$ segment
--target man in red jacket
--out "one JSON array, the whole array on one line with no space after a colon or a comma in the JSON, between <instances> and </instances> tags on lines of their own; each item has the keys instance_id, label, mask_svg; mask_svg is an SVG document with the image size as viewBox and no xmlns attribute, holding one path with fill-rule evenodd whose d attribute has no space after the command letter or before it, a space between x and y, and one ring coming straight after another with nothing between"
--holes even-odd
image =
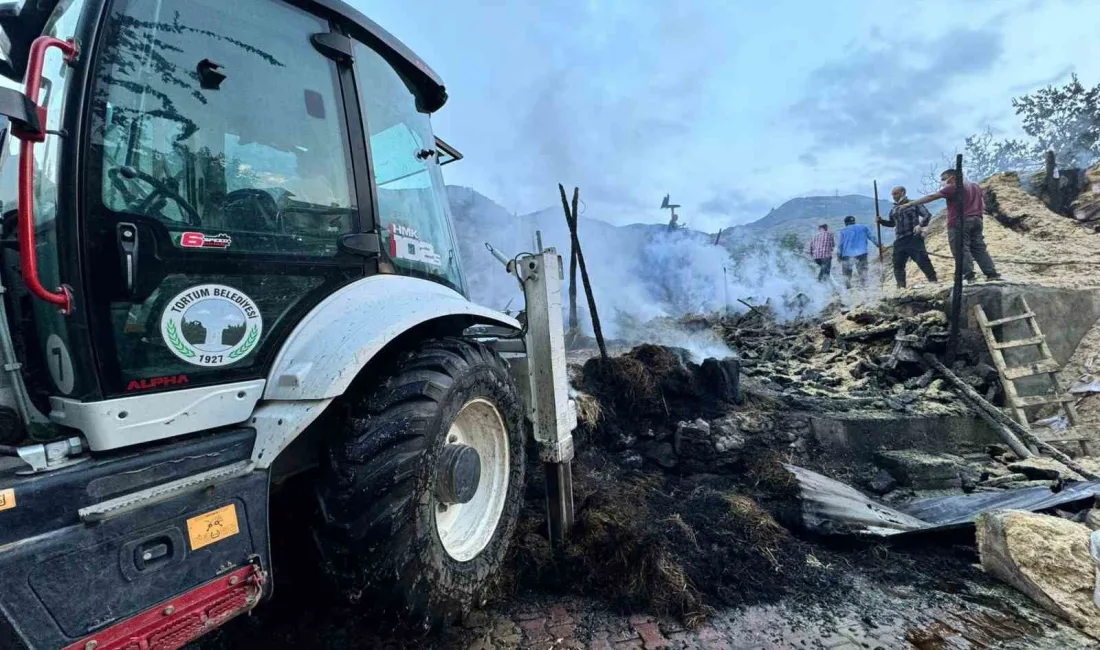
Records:
<instances>
[{"instance_id":1,"label":"man in red jacket","mask_svg":"<svg viewBox=\"0 0 1100 650\"><path fill-rule=\"evenodd\" d=\"M964 279L971 283L975 277L973 267L975 261L988 280L999 280L1000 276L988 252L983 234L984 194L978 183L963 181L963 213L960 218L958 203L956 199L956 169L947 169L941 173L941 181L945 184L940 191L923 197L912 202L917 205L923 205L944 198L947 202L948 237L952 253L957 259L961 247L961 239L964 229L966 234L966 246L962 253L962 259Z\"/></svg>"}]
</instances>

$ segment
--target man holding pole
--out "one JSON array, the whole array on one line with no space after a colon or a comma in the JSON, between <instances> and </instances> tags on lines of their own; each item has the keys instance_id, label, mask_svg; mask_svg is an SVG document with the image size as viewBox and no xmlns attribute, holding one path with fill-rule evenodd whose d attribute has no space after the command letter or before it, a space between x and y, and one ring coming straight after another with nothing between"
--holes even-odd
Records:
<instances>
[{"instance_id":1,"label":"man holding pole","mask_svg":"<svg viewBox=\"0 0 1100 650\"><path fill-rule=\"evenodd\" d=\"M903 186L894 187L891 193L895 203L886 220L878 219L878 225L897 228L893 250L893 266L895 279L899 289L906 288L906 266L909 259L913 259L929 281L934 283L938 281L936 272L926 250L922 230L928 226L932 215L923 205L912 203L906 196L906 190Z\"/></svg>"},{"instance_id":2,"label":"man holding pole","mask_svg":"<svg viewBox=\"0 0 1100 650\"><path fill-rule=\"evenodd\" d=\"M837 257L840 262L847 288L851 288L851 280L854 269L857 275L857 284L862 287L866 285L868 265L868 242L872 242L878 246L882 245L873 236L869 227L864 224L857 224L854 216L849 215L844 218L845 227L839 231L839 241L837 249Z\"/></svg>"},{"instance_id":3,"label":"man holding pole","mask_svg":"<svg viewBox=\"0 0 1100 650\"><path fill-rule=\"evenodd\" d=\"M956 169L947 169L941 173L941 180L944 184L940 191L913 201L910 205L920 206L941 199L946 199L948 212L948 236L952 253L957 257L961 248L963 279L972 283L975 278L973 265L976 261L979 267L988 280L997 280L1001 278L987 250L983 234L984 195L981 187L976 183L964 181L962 185L962 212L960 216L960 202L955 200L956 194Z\"/></svg>"}]
</instances>

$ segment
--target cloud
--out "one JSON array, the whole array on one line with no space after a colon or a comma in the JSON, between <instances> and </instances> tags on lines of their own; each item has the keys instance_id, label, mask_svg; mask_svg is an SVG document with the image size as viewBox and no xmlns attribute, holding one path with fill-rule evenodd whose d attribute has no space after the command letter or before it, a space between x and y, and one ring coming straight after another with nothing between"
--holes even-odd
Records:
<instances>
[{"instance_id":1,"label":"cloud","mask_svg":"<svg viewBox=\"0 0 1100 650\"><path fill-rule=\"evenodd\" d=\"M754 220L763 216L771 206L770 204L761 200L747 197L743 192L735 189L723 188L716 191L698 205L696 209L704 216L717 217L725 217L725 219L706 219L707 223L715 224L715 229Z\"/></svg>"},{"instance_id":2,"label":"cloud","mask_svg":"<svg viewBox=\"0 0 1100 650\"><path fill-rule=\"evenodd\" d=\"M1076 70L1076 66L1071 64L1064 67L1055 73L1044 78L1014 85L1009 88L1009 92L1014 95L1031 93L1037 90L1054 84L1063 82L1068 80L1072 73Z\"/></svg>"},{"instance_id":3,"label":"cloud","mask_svg":"<svg viewBox=\"0 0 1100 650\"><path fill-rule=\"evenodd\" d=\"M819 157L809 152L805 152L798 157L799 161L808 166L815 167L819 164Z\"/></svg>"},{"instance_id":4,"label":"cloud","mask_svg":"<svg viewBox=\"0 0 1100 650\"><path fill-rule=\"evenodd\" d=\"M943 137L949 132L952 108L974 102L975 98L957 83L990 70L1003 54L1003 33L986 27L979 29L956 29L930 39L892 39L888 34L865 45L851 48L844 60L823 65L811 73L804 95L790 107L790 115L812 138L811 155L841 149L870 149L890 155L900 152L926 157L944 149Z\"/></svg>"}]
</instances>

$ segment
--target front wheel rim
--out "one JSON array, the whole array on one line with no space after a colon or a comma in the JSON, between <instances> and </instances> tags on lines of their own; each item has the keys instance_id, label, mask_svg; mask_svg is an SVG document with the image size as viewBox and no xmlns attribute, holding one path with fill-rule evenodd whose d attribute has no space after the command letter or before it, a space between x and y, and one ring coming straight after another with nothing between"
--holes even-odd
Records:
<instances>
[{"instance_id":1,"label":"front wheel rim","mask_svg":"<svg viewBox=\"0 0 1100 650\"><path fill-rule=\"evenodd\" d=\"M432 503L437 533L444 549L449 556L460 563L472 560L486 548L493 537L500 522L509 489L510 461L508 430L503 418L494 404L484 398L477 398L466 403L452 422L444 444L461 444L473 447L480 457L481 474L477 489L472 499L466 503L448 505L440 502L433 496Z\"/></svg>"}]
</instances>

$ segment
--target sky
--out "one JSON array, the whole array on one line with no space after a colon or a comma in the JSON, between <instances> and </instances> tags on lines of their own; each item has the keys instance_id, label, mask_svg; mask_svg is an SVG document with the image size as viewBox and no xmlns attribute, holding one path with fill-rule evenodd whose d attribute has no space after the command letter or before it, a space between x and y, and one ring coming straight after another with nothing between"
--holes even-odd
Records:
<instances>
[{"instance_id":1,"label":"sky","mask_svg":"<svg viewBox=\"0 0 1100 650\"><path fill-rule=\"evenodd\" d=\"M665 192L682 205L681 223L705 231L752 221L794 196L870 193L873 179L886 189L900 183L918 195L922 177L963 148L965 137L990 127L999 136L1022 136L1010 98L1077 75L1087 87L1100 83L1099 3L1086 0L930 0L895 3L867 0L834 0L812 3L801 0L556 0L349 0L414 50L444 78L451 100L433 117L436 133L463 152L465 159L444 168L448 183L470 186L520 215L558 204L557 183L580 187L586 216L618 224L667 220L659 205Z\"/></svg>"}]
</instances>

